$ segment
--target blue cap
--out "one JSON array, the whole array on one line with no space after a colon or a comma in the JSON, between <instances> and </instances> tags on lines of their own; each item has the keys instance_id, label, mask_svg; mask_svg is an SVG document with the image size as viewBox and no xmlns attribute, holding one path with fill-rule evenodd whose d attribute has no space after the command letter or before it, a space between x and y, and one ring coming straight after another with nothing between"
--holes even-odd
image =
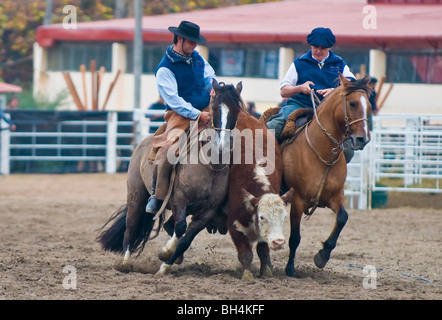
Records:
<instances>
[{"instance_id":1,"label":"blue cap","mask_svg":"<svg viewBox=\"0 0 442 320\"><path fill-rule=\"evenodd\" d=\"M311 45L320 47L330 48L335 44L336 40L335 36L329 28L318 27L313 30L312 31L307 37L307 42Z\"/></svg>"}]
</instances>

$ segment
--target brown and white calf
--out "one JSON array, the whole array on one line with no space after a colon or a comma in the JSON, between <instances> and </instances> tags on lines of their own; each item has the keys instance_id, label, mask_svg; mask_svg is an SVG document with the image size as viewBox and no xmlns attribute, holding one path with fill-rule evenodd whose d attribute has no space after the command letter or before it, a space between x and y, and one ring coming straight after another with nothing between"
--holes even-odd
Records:
<instances>
[{"instance_id":1,"label":"brown and white calf","mask_svg":"<svg viewBox=\"0 0 442 320\"><path fill-rule=\"evenodd\" d=\"M229 174L229 186L227 224L229 232L238 252L238 257L243 269L242 279L253 278L251 267L253 256L252 246L257 242L257 253L261 263L260 276L272 276L272 267L269 249L278 250L285 246L286 240L282 230L286 222L287 212L286 207L293 195L293 188L282 196L279 195L282 177L282 158L278 145L273 142L274 137L261 122L241 111L236 128L240 131L252 127L253 143L248 143L241 139L241 161L231 164ZM252 163L245 161L249 152L265 157L254 157ZM257 143L255 133L263 134L264 138Z\"/></svg>"}]
</instances>

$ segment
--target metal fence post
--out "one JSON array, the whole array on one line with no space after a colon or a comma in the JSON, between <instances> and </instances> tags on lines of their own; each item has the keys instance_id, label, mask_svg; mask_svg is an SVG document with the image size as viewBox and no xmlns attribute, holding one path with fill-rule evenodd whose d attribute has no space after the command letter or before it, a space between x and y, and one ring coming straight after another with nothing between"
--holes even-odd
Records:
<instances>
[{"instance_id":1,"label":"metal fence post","mask_svg":"<svg viewBox=\"0 0 442 320\"><path fill-rule=\"evenodd\" d=\"M107 129L106 150L106 173L116 173L117 143L117 112L108 112L107 119Z\"/></svg>"},{"instance_id":2,"label":"metal fence post","mask_svg":"<svg viewBox=\"0 0 442 320\"><path fill-rule=\"evenodd\" d=\"M10 131L8 130L4 130L0 131L0 174L3 175L8 175L10 172ZM3 119L0 119L0 128L4 128L9 126L8 125ZM7 117L10 115L6 115Z\"/></svg>"}]
</instances>

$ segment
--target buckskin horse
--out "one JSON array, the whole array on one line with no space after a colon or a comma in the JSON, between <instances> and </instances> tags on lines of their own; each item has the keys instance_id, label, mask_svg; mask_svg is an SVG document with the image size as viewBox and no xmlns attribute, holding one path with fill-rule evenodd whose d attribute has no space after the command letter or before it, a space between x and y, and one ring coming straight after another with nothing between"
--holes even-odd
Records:
<instances>
[{"instance_id":1,"label":"buckskin horse","mask_svg":"<svg viewBox=\"0 0 442 320\"><path fill-rule=\"evenodd\" d=\"M340 75L341 85L326 97L316 110L315 107L313 120L309 122L293 141L283 144L282 148L283 166L283 181L286 186L294 188L290 216L290 235L289 244L290 252L286 270L288 276L295 277L295 270L294 263L296 251L301 239L300 230L301 218L304 213L310 217L317 207L329 207L336 215L335 226L327 240L323 243L323 247L314 257L314 262L318 268L324 268L329 259L331 252L336 246L338 238L348 218L348 214L343 205L344 199L344 185L347 173L346 159L342 156L344 146L356 150L362 150L370 140L367 115L370 105L368 97L372 90L368 87L369 76L353 82Z\"/></svg>"},{"instance_id":2,"label":"buckskin horse","mask_svg":"<svg viewBox=\"0 0 442 320\"><path fill-rule=\"evenodd\" d=\"M236 105L214 103L210 102L212 119L211 126L200 132L196 139L184 144L190 148L181 148L179 152L180 159L172 173L169 201L164 202L172 212L170 219L164 224L164 228L172 238L160 252L159 256L164 262L158 273L163 274L169 270L172 264L180 258L190 245L195 236L205 227L212 233L217 230L223 233L228 233L222 222L222 205L226 202L228 183L229 163L225 164L222 160L225 154L230 152L230 136L223 133L234 128L239 111ZM147 159L151 149L152 135L142 140L135 150L129 165L127 177L127 203L114 213L105 224L97 238L103 249L124 255L123 263L127 262L131 254L136 252L141 253L146 243L149 239L155 223L155 218L160 218L157 234L162 225L163 214L154 217L145 212L145 207L151 192L153 163ZM189 159L196 148L198 153L196 162ZM187 227L186 219L187 215L192 215L192 220ZM236 88L240 92L242 88L241 82ZM203 148L207 152L202 158ZM105 226L113 222L106 230ZM214 87L218 85L214 80ZM199 149L194 146L199 144Z\"/></svg>"}]
</instances>

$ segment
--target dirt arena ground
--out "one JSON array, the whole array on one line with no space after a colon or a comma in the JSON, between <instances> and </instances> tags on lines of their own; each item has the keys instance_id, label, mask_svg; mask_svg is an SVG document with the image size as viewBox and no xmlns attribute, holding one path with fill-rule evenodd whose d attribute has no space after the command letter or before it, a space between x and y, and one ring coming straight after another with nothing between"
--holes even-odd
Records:
<instances>
[{"instance_id":1,"label":"dirt arena ground","mask_svg":"<svg viewBox=\"0 0 442 320\"><path fill-rule=\"evenodd\" d=\"M318 299L360 300L372 299L376 300L397 299L438 300L442 298L441 266L442 258L442 209L426 200L427 208L398 207L368 211L349 210L349 219L327 266L321 270L315 267L313 257L329 234L334 224L334 216L329 210L319 209L310 219L302 221L302 240L298 250L296 263L298 278L285 277L284 271L289 249L272 253L274 277L241 282L240 266L230 236L210 235L205 230L199 234L186 254L183 264L174 266L173 271L165 277L154 276L160 265L156 254L168 237L163 230L159 237L147 245L143 253L131 263L129 272L119 267L120 256L102 251L95 241L96 232L113 212L126 201L126 174L83 174L67 175L20 175L0 176L0 299L14 300L143 299L149 300L178 299L200 300L205 299L291 300ZM254 274L258 275L258 258L254 257ZM432 195L431 199L440 205L440 196ZM374 268L363 273L364 266Z\"/></svg>"}]
</instances>

